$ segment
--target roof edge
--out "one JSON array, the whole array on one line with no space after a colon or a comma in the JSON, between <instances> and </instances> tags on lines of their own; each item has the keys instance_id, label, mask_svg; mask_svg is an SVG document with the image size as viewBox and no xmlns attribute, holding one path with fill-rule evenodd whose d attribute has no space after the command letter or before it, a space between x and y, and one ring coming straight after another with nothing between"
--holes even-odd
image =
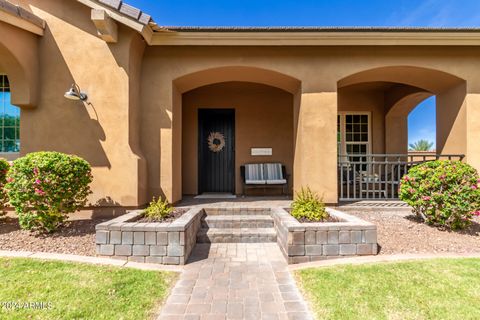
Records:
<instances>
[{"instance_id":1,"label":"roof edge","mask_svg":"<svg viewBox=\"0 0 480 320\"><path fill-rule=\"evenodd\" d=\"M360 26L356 27L346 26L157 26L155 27L162 30L181 32L436 32L440 33L459 32L480 32L480 28L474 27L404 27L394 26L390 27L372 26Z\"/></svg>"},{"instance_id":2,"label":"roof edge","mask_svg":"<svg viewBox=\"0 0 480 320\"><path fill-rule=\"evenodd\" d=\"M0 20L7 23L38 35L42 35L46 25L44 20L24 8L17 5L11 3L5 0L0 0Z\"/></svg>"},{"instance_id":3,"label":"roof edge","mask_svg":"<svg viewBox=\"0 0 480 320\"><path fill-rule=\"evenodd\" d=\"M150 45L175 46L480 46L480 29L476 32L461 32L457 31L433 32L414 31L394 32L347 30L340 32L325 31L299 32L292 31L276 32L235 32L231 31L219 32L209 32L173 31L169 29L169 32L154 32L151 41Z\"/></svg>"}]
</instances>

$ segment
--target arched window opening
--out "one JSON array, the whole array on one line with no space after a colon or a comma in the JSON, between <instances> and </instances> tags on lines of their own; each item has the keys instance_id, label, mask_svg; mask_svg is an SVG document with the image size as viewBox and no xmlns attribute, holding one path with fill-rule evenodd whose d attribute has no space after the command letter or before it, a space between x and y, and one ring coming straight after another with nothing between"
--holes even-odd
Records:
<instances>
[{"instance_id":1,"label":"arched window opening","mask_svg":"<svg viewBox=\"0 0 480 320\"><path fill-rule=\"evenodd\" d=\"M423 101L414 108L408 115L408 133L409 153L418 152L429 152L435 154L436 152L436 100L435 95Z\"/></svg>"},{"instance_id":2,"label":"arched window opening","mask_svg":"<svg viewBox=\"0 0 480 320\"><path fill-rule=\"evenodd\" d=\"M20 150L20 108L16 107L11 104L11 99L10 84L7 75L3 74L0 74L0 152L7 153L18 153Z\"/></svg>"}]
</instances>

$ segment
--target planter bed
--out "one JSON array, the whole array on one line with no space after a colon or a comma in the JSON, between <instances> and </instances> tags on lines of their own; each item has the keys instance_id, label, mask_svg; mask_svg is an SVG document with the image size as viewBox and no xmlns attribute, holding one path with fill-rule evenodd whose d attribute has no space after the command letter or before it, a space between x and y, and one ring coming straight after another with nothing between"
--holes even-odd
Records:
<instances>
[{"instance_id":1,"label":"planter bed","mask_svg":"<svg viewBox=\"0 0 480 320\"><path fill-rule=\"evenodd\" d=\"M91 256L95 256L95 229L96 225L107 220L102 218L75 220L68 220L65 225L55 232L51 234L40 234L21 229L17 218L12 215L0 220L0 250L8 250L38 252L52 252L66 254L70 254Z\"/></svg>"},{"instance_id":2,"label":"planter bed","mask_svg":"<svg viewBox=\"0 0 480 320\"><path fill-rule=\"evenodd\" d=\"M376 255L378 251L377 244L377 229L375 224L365 221L361 219L330 208L326 209L330 216L339 222L332 222L302 223L298 221L293 217L283 208L274 208L271 213L275 223L274 223L277 234L277 242L281 250L289 264L320 260L345 256L370 255Z\"/></svg>"},{"instance_id":3,"label":"planter bed","mask_svg":"<svg viewBox=\"0 0 480 320\"><path fill-rule=\"evenodd\" d=\"M204 213L203 209L199 208L194 208L189 210L180 217L172 222L137 222L143 214L143 210L136 210L109 221L96 225L96 249L97 255L117 258L131 261L153 263L184 265L196 243L196 238L197 232L200 227L200 220Z\"/></svg>"},{"instance_id":4,"label":"planter bed","mask_svg":"<svg viewBox=\"0 0 480 320\"><path fill-rule=\"evenodd\" d=\"M480 217L474 217L472 225L464 230L455 231L447 230L428 225L418 220L410 211L404 210L393 211L388 209L380 208L373 210L368 210L356 208L341 208L341 210L364 220L368 221L377 225L378 242L381 247L379 254L388 254L447 253L453 253L458 254L467 253L480 253Z\"/></svg>"}]
</instances>

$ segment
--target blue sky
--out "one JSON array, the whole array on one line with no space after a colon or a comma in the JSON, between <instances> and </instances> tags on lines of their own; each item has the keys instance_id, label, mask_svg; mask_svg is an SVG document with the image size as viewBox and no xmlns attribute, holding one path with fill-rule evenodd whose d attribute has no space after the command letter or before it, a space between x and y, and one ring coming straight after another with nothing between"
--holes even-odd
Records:
<instances>
[{"instance_id":1,"label":"blue sky","mask_svg":"<svg viewBox=\"0 0 480 320\"><path fill-rule=\"evenodd\" d=\"M187 1L177 0L173 1L155 0L126 0L131 4L152 15L154 19L159 25L168 26L415 26L438 27L480 27L480 0L363 0L218 0L195 0ZM409 116L409 142L425 139L435 142L435 98L430 98L419 105Z\"/></svg>"}]
</instances>

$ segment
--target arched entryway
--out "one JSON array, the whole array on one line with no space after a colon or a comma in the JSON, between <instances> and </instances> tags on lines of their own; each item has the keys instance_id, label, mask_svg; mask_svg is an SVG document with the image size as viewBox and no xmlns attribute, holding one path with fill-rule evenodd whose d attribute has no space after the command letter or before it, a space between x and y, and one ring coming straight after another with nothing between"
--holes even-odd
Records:
<instances>
[{"instance_id":1,"label":"arched entryway","mask_svg":"<svg viewBox=\"0 0 480 320\"><path fill-rule=\"evenodd\" d=\"M39 77L38 42L38 36L29 33L8 24L0 23L0 33L2 36L0 39L0 72L8 75L9 81L12 88L11 95L11 104L21 107L36 107L39 93L39 85L38 81Z\"/></svg>"},{"instance_id":2,"label":"arched entryway","mask_svg":"<svg viewBox=\"0 0 480 320\"><path fill-rule=\"evenodd\" d=\"M298 93L300 82L289 76L274 71L251 67L230 66L200 71L174 80L175 87L178 91L174 105L174 114L181 113L181 121L173 121L173 129L181 138L176 141L181 147L175 151L181 153L181 160L175 172L182 176L180 180L173 179L175 184L181 181L181 195L193 195L209 192L223 192L238 194L242 192L242 182L240 174L240 166L249 163L278 162L284 164L288 173L293 177L294 139L296 127L294 101L294 95ZM209 147L209 135L218 133L223 144L221 152L216 152ZM262 194L279 192L274 188L259 190ZM268 151L266 155L257 155L254 150L260 149ZM292 181L290 180L288 191L292 188Z\"/></svg>"},{"instance_id":3,"label":"arched entryway","mask_svg":"<svg viewBox=\"0 0 480 320\"><path fill-rule=\"evenodd\" d=\"M0 157L10 160L16 159L20 154L20 136L24 136L20 131L20 109L31 109L37 107L39 92L39 63L38 54L39 36L12 25L0 22L0 60Z\"/></svg>"},{"instance_id":4,"label":"arched entryway","mask_svg":"<svg viewBox=\"0 0 480 320\"><path fill-rule=\"evenodd\" d=\"M397 198L399 180L409 167L421 161L442 157L460 159L466 152L466 121L464 104L466 93L466 84L463 79L442 71L419 67L407 66L389 66L362 71L343 78L338 83L338 106L339 198L343 200ZM432 96L436 96L436 153L427 157L415 157L408 152L408 115L419 103Z\"/></svg>"}]
</instances>

